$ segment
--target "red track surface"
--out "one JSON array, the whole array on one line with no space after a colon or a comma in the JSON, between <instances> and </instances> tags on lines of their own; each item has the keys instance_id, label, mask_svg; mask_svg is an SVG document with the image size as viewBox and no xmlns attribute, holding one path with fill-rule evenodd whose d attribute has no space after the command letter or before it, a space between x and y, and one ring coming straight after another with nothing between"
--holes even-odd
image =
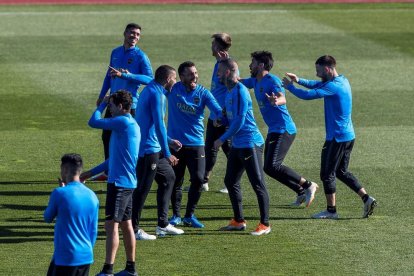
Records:
<instances>
[{"instance_id":1,"label":"red track surface","mask_svg":"<svg viewBox=\"0 0 414 276\"><path fill-rule=\"evenodd\" d=\"M409 2L414 3L414 0L0 0L0 5L11 5L34 4L60 4L64 5L71 4L175 4L179 3L196 4L198 3L203 4L226 3L370 3L393 2Z\"/></svg>"}]
</instances>

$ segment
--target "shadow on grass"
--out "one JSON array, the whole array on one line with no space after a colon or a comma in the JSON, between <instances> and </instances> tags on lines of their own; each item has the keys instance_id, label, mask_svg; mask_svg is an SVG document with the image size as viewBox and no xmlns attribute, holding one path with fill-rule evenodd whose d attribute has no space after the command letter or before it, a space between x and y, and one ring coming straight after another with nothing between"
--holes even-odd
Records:
<instances>
[{"instance_id":1,"label":"shadow on grass","mask_svg":"<svg viewBox=\"0 0 414 276\"><path fill-rule=\"evenodd\" d=\"M44 223L44 225L30 226L15 225L9 226L0 226L0 243L22 243L28 242L49 241L53 242L54 238L54 224L48 224ZM105 231L101 230L103 231L98 231L98 236L100 240L105 240ZM39 230L41 231L29 231L35 229ZM21 229L27 230L23 232Z\"/></svg>"},{"instance_id":2,"label":"shadow on grass","mask_svg":"<svg viewBox=\"0 0 414 276\"><path fill-rule=\"evenodd\" d=\"M8 185L31 184L52 184L57 186L57 180L55 181L46 180L36 181L26 181L22 180L24 181L0 181L0 185Z\"/></svg>"},{"instance_id":3,"label":"shadow on grass","mask_svg":"<svg viewBox=\"0 0 414 276\"><path fill-rule=\"evenodd\" d=\"M51 192L35 191L1 191L0 194L0 196L47 196L51 194Z\"/></svg>"},{"instance_id":4,"label":"shadow on grass","mask_svg":"<svg viewBox=\"0 0 414 276\"><path fill-rule=\"evenodd\" d=\"M230 209L232 208L231 204L222 205L218 205L216 204L214 205L201 205L197 206L197 209L213 210L216 209ZM268 206L270 207L268 208L281 209L301 210L305 209L306 208L302 207L291 206L287 204L272 204ZM257 209L259 208L258 205L254 204L243 204L243 209Z\"/></svg>"}]
</instances>

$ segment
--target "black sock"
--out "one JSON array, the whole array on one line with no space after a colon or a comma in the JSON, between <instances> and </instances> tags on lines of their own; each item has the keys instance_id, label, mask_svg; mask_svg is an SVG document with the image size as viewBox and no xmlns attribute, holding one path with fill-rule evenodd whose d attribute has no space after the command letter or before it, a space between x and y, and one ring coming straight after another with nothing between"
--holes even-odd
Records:
<instances>
[{"instance_id":1,"label":"black sock","mask_svg":"<svg viewBox=\"0 0 414 276\"><path fill-rule=\"evenodd\" d=\"M364 203L368 200L369 196L368 194L364 194L366 195L362 196L362 199Z\"/></svg>"},{"instance_id":2,"label":"black sock","mask_svg":"<svg viewBox=\"0 0 414 276\"><path fill-rule=\"evenodd\" d=\"M134 273L135 271L135 262L129 261L127 261L126 264L125 270L129 272Z\"/></svg>"},{"instance_id":3,"label":"black sock","mask_svg":"<svg viewBox=\"0 0 414 276\"><path fill-rule=\"evenodd\" d=\"M327 211L330 213L336 213L336 206L327 206Z\"/></svg>"},{"instance_id":4,"label":"black sock","mask_svg":"<svg viewBox=\"0 0 414 276\"><path fill-rule=\"evenodd\" d=\"M306 180L305 181L301 186L302 186L304 190L305 188L305 190L309 188L312 184L310 181Z\"/></svg>"},{"instance_id":5,"label":"black sock","mask_svg":"<svg viewBox=\"0 0 414 276\"><path fill-rule=\"evenodd\" d=\"M261 223L264 225L268 227L270 226L270 223L268 222L266 223Z\"/></svg>"},{"instance_id":6,"label":"black sock","mask_svg":"<svg viewBox=\"0 0 414 276\"><path fill-rule=\"evenodd\" d=\"M109 264L105 263L104 264L102 271L103 273L108 274L113 274L113 264Z\"/></svg>"}]
</instances>

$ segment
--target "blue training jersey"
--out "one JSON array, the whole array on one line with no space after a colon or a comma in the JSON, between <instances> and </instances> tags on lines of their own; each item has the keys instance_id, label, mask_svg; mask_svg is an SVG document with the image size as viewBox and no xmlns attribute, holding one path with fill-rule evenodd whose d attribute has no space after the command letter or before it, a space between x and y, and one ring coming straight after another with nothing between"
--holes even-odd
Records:
<instances>
[{"instance_id":1,"label":"blue training jersey","mask_svg":"<svg viewBox=\"0 0 414 276\"><path fill-rule=\"evenodd\" d=\"M110 87L110 93L114 93L119 90L122 89L129 91L133 97L132 109L136 109L137 97L138 90L141 84L147 84L153 79L153 73L150 61L146 54L141 49L136 46L132 48L125 50L124 46L120 46L112 50L110 61L110 66L118 69L120 68L129 70L129 73L122 73L121 77L110 78L110 69L108 69L105 77L99 97L102 100Z\"/></svg>"},{"instance_id":2,"label":"blue training jersey","mask_svg":"<svg viewBox=\"0 0 414 276\"><path fill-rule=\"evenodd\" d=\"M292 84L287 87L286 88L299 98L306 100L310 100L320 98L324 98L325 127L326 131L326 140L330 141L334 139L338 142L346 142L355 139L355 134L351 117L352 109L352 94L350 85L348 79L341 75L340 75L327 82L313 80L299 79L299 84L311 90L304 90L297 88Z\"/></svg>"},{"instance_id":3,"label":"blue training jersey","mask_svg":"<svg viewBox=\"0 0 414 276\"><path fill-rule=\"evenodd\" d=\"M106 106L103 102L95 111L89 121L89 125L94 128L112 130L109 148L109 159L107 160L108 176L108 183L114 183L116 187L131 188L136 188L137 179L136 176L136 167L139 151L140 137L140 130L138 125L134 118L129 114L122 115L110 118L102 118L102 113Z\"/></svg>"},{"instance_id":4,"label":"blue training jersey","mask_svg":"<svg viewBox=\"0 0 414 276\"><path fill-rule=\"evenodd\" d=\"M251 98L248 90L240 81L232 90L227 93L225 101L226 112L229 123L229 129L219 138L223 142L231 138L232 140L232 147L237 148L252 148L255 146L261 146L264 144L264 140L258 128L254 118Z\"/></svg>"},{"instance_id":5,"label":"blue training jersey","mask_svg":"<svg viewBox=\"0 0 414 276\"><path fill-rule=\"evenodd\" d=\"M166 100L165 93L167 93L164 87L155 81L150 82L140 94L138 101L139 108L136 111L135 118L140 128L141 136L141 140L139 154L140 158L146 154L152 154L162 151L165 157L171 156L168 145L166 128L164 122L166 107Z\"/></svg>"},{"instance_id":6,"label":"blue training jersey","mask_svg":"<svg viewBox=\"0 0 414 276\"><path fill-rule=\"evenodd\" d=\"M214 67L212 77L211 84L211 88L210 90L212 94L222 109L225 107L225 100L227 89L227 88L224 84L220 83L217 74L219 62L217 61ZM217 115L213 112L211 113L210 114L209 119L214 120L218 119Z\"/></svg>"},{"instance_id":7,"label":"blue training jersey","mask_svg":"<svg viewBox=\"0 0 414 276\"><path fill-rule=\"evenodd\" d=\"M276 76L272 74L268 74L263 77L261 81L259 81L255 78L250 78L241 80L244 85L249 89L254 88L254 93L264 121L268 127L268 133L283 133L287 131L290 135L296 133L296 127L291 116L288 111L286 104L277 106L279 105L272 106L268 100L266 94L270 95L274 92L276 96L279 92L285 95L285 92L282 86L281 80Z\"/></svg>"},{"instance_id":8,"label":"blue training jersey","mask_svg":"<svg viewBox=\"0 0 414 276\"><path fill-rule=\"evenodd\" d=\"M54 230L54 252L53 257L55 265L64 266L76 266L92 264L94 260L93 249L97 236L98 224L99 202L97 197L94 192L81 183L77 182L70 182L64 187L59 187L54 189L50 197L48 205L44 213L44 218L46 222L51 222L56 218Z\"/></svg>"},{"instance_id":9,"label":"blue training jersey","mask_svg":"<svg viewBox=\"0 0 414 276\"><path fill-rule=\"evenodd\" d=\"M198 84L195 89L191 91L187 91L185 86L181 82L177 82L173 87L171 92L167 94L168 104L168 125L167 130L169 138L180 141L185 146L204 146L204 110L207 105L211 113L216 113L216 116L222 117L222 109L217 102L209 90Z\"/></svg>"}]
</instances>

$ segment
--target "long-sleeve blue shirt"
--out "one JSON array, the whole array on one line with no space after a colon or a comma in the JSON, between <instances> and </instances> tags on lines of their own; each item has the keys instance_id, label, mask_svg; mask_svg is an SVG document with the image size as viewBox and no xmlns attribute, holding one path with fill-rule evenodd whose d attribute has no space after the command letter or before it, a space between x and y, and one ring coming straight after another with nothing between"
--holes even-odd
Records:
<instances>
[{"instance_id":1,"label":"long-sleeve blue shirt","mask_svg":"<svg viewBox=\"0 0 414 276\"><path fill-rule=\"evenodd\" d=\"M229 128L219 139L223 142L231 138L232 138L232 147L237 148L252 148L255 146L261 146L264 144L264 140L258 128L254 118L251 98L248 90L240 81L232 90L227 93L225 101L226 112L229 123Z\"/></svg>"},{"instance_id":2,"label":"long-sleeve blue shirt","mask_svg":"<svg viewBox=\"0 0 414 276\"><path fill-rule=\"evenodd\" d=\"M150 82L140 94L138 101L138 107L135 117L137 122L140 127L141 136L141 140L139 154L140 158L146 154L151 154L162 151L165 157L171 156L168 145L167 132L164 122L166 107L166 99L165 95L167 92L164 87L155 81Z\"/></svg>"},{"instance_id":3,"label":"long-sleeve blue shirt","mask_svg":"<svg viewBox=\"0 0 414 276\"><path fill-rule=\"evenodd\" d=\"M285 95L281 80L276 76L272 74L268 74L259 81L255 78L251 78L240 80L248 89L254 88L254 93L264 121L268 127L268 133L283 133L287 131L290 135L296 133L296 127L292 118L288 111L286 104L282 105L278 105L272 106L268 100L265 94L272 95L272 93L278 94L279 92Z\"/></svg>"},{"instance_id":4,"label":"long-sleeve blue shirt","mask_svg":"<svg viewBox=\"0 0 414 276\"><path fill-rule=\"evenodd\" d=\"M338 142L345 142L355 139L355 134L351 117L352 111L352 94L350 85L348 79L341 75L325 82L313 80L299 79L299 84L311 90L304 90L297 88L292 84L288 85L286 88L299 98L306 100L324 98L325 127L326 131L326 140L330 141L334 139Z\"/></svg>"},{"instance_id":5,"label":"long-sleeve blue shirt","mask_svg":"<svg viewBox=\"0 0 414 276\"><path fill-rule=\"evenodd\" d=\"M122 115L110 118L102 118L102 113L106 106L103 102L95 111L89 121L89 126L100 129L112 130L109 147L108 172L108 183L113 183L117 186L127 188L136 188L137 179L136 176L136 166L139 152L140 136L140 130L138 125L134 118L129 114Z\"/></svg>"},{"instance_id":6,"label":"long-sleeve blue shirt","mask_svg":"<svg viewBox=\"0 0 414 276\"><path fill-rule=\"evenodd\" d=\"M171 139L175 139L181 142L185 146L204 146L204 110L207 105L211 113L215 113L217 117L222 118L222 109L209 90L198 84L195 89L191 91L187 91L185 86L181 82L177 82L173 87L171 92L167 94L168 102L168 125L167 129L168 135Z\"/></svg>"},{"instance_id":7,"label":"long-sleeve blue shirt","mask_svg":"<svg viewBox=\"0 0 414 276\"><path fill-rule=\"evenodd\" d=\"M127 69L130 73L122 73L121 77L110 78L110 69L108 69L105 77L103 83L99 98L103 99L109 88L111 93L114 93L119 90L122 89L129 91L133 97L132 109L136 109L137 97L137 92L141 84L147 84L153 79L153 73L150 61L146 54L141 49L136 46L125 50L124 46L120 46L112 50L110 61L110 66L119 69Z\"/></svg>"},{"instance_id":8,"label":"long-sleeve blue shirt","mask_svg":"<svg viewBox=\"0 0 414 276\"><path fill-rule=\"evenodd\" d=\"M225 107L225 98L226 96L227 88L224 84L220 83L219 79L217 75L218 68L219 62L217 61L214 67L212 77L210 90L212 94L222 109L223 108ZM218 119L217 115L213 112L211 112L209 116L209 119L214 120Z\"/></svg>"},{"instance_id":9,"label":"long-sleeve blue shirt","mask_svg":"<svg viewBox=\"0 0 414 276\"><path fill-rule=\"evenodd\" d=\"M64 266L79 266L93 263L94 259L93 248L97 238L99 203L98 199L94 192L81 183L77 182L70 182L64 187L57 187L51 194L48 205L44 213L44 217L45 221L50 223L56 218L54 230L54 252L53 257L55 265Z\"/></svg>"}]
</instances>

